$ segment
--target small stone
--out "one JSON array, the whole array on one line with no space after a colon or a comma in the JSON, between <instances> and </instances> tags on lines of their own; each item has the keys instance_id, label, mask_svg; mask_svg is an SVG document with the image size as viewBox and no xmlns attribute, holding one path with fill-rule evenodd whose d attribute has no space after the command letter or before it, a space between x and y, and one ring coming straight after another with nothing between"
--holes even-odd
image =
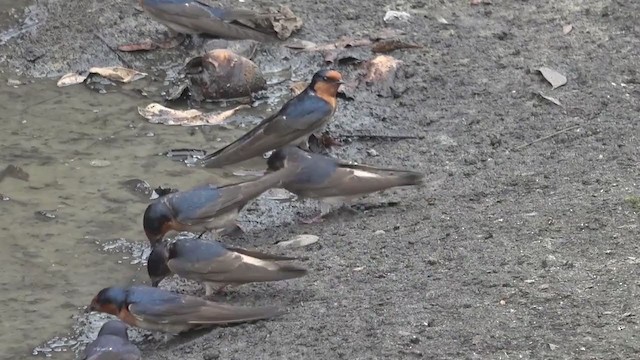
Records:
<instances>
[{"instance_id":1,"label":"small stone","mask_svg":"<svg viewBox=\"0 0 640 360\"><path fill-rule=\"evenodd\" d=\"M560 346L553 344L549 343L548 345L550 349L551 350L553 351L557 349Z\"/></svg>"},{"instance_id":2,"label":"small stone","mask_svg":"<svg viewBox=\"0 0 640 360\"><path fill-rule=\"evenodd\" d=\"M547 290L549 288L549 284L543 284L539 286L538 289L541 290Z\"/></svg>"},{"instance_id":3,"label":"small stone","mask_svg":"<svg viewBox=\"0 0 640 360\"><path fill-rule=\"evenodd\" d=\"M290 240L277 243L278 246L283 247L292 247L294 248L307 246L312 244L318 241L319 237L315 235L303 234L297 236Z\"/></svg>"},{"instance_id":4,"label":"small stone","mask_svg":"<svg viewBox=\"0 0 640 360\"><path fill-rule=\"evenodd\" d=\"M106 167L111 165L111 164L108 160L104 160L96 159L91 161L90 160L90 165L94 167Z\"/></svg>"},{"instance_id":5,"label":"small stone","mask_svg":"<svg viewBox=\"0 0 640 360\"><path fill-rule=\"evenodd\" d=\"M379 155L377 151L373 149L367 149L366 152L369 156L375 157Z\"/></svg>"},{"instance_id":6,"label":"small stone","mask_svg":"<svg viewBox=\"0 0 640 360\"><path fill-rule=\"evenodd\" d=\"M12 79L8 79L7 81L7 85L10 86L17 86L22 85L21 81L20 80Z\"/></svg>"},{"instance_id":7,"label":"small stone","mask_svg":"<svg viewBox=\"0 0 640 360\"><path fill-rule=\"evenodd\" d=\"M374 235L380 235L385 234L385 231L383 230L378 230L374 232Z\"/></svg>"},{"instance_id":8,"label":"small stone","mask_svg":"<svg viewBox=\"0 0 640 360\"><path fill-rule=\"evenodd\" d=\"M525 280L523 281L527 284L530 284L535 282L535 280L531 279L527 279L529 280Z\"/></svg>"}]
</instances>

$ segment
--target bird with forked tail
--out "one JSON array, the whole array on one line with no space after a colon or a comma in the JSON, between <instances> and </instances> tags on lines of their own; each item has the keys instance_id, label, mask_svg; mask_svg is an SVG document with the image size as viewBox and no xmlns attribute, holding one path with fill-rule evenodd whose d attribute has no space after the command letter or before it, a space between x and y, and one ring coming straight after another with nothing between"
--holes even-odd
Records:
<instances>
[{"instance_id":1,"label":"bird with forked tail","mask_svg":"<svg viewBox=\"0 0 640 360\"><path fill-rule=\"evenodd\" d=\"M318 154L306 152L299 148L292 146L287 146L272 153L267 161L268 171L278 171L285 167L285 163L299 165L300 169L292 179L283 183L283 188L295 194L301 198L321 199L321 213L312 219L302 220L308 223L321 221L323 216L330 212L330 204L344 204L357 197L394 187L422 185L424 175L417 172L405 170L381 168L370 166L352 164Z\"/></svg>"},{"instance_id":2,"label":"bird with forked tail","mask_svg":"<svg viewBox=\"0 0 640 360\"><path fill-rule=\"evenodd\" d=\"M188 279L204 282L207 296L213 293L212 287L215 283L220 286L219 293L228 285L235 286L248 283L278 281L301 277L307 274L307 270L298 266L281 262L279 261L295 260L295 258L275 255L239 248L232 247L213 241L206 241L194 238L187 238L156 244L149 256L147 264L148 273L152 281L152 286L156 286L166 277L173 273Z\"/></svg>"},{"instance_id":3,"label":"bird with forked tail","mask_svg":"<svg viewBox=\"0 0 640 360\"><path fill-rule=\"evenodd\" d=\"M132 286L127 288L117 287L103 288L93 299L87 311L97 311L113 315L129 325L152 331L158 331L176 334L187 331L216 325L247 322L265 319L280 315L281 311L274 307L246 307L229 305L205 300L197 297L179 294L148 286Z\"/></svg>"},{"instance_id":4,"label":"bird with forked tail","mask_svg":"<svg viewBox=\"0 0 640 360\"><path fill-rule=\"evenodd\" d=\"M273 14L261 14L245 9L238 9L216 6L207 0L139 0L141 7L153 18L167 27L174 36L179 34L198 35L202 34L219 38L240 40L245 39L250 39L262 42L271 42L279 40L274 31L257 27L253 21L263 18L273 17Z\"/></svg>"},{"instance_id":5,"label":"bird with forked tail","mask_svg":"<svg viewBox=\"0 0 640 360\"><path fill-rule=\"evenodd\" d=\"M103 324L95 340L90 343L85 347L83 360L138 360L142 359L141 351L129 341L127 330L128 326L124 323L118 320L109 320Z\"/></svg>"},{"instance_id":6,"label":"bird with forked tail","mask_svg":"<svg viewBox=\"0 0 640 360\"><path fill-rule=\"evenodd\" d=\"M283 105L277 113L265 119L255 127L230 144L202 158L200 163L205 167L214 168L237 163L262 155L267 152L291 144L301 144L303 148L308 148L308 136L329 122L338 107L336 98L339 86L344 83L341 74L334 70L320 70L314 74L310 84L306 89Z\"/></svg>"},{"instance_id":7,"label":"bird with forked tail","mask_svg":"<svg viewBox=\"0 0 640 360\"><path fill-rule=\"evenodd\" d=\"M215 230L230 232L241 231L236 221L239 212L252 200L271 188L278 187L285 181L295 175L299 168L295 165L273 173L267 174L257 179L218 187L211 184L201 185L185 191L171 193L157 198L147 207L143 216L143 228L152 246L163 239L166 234L171 231L178 231L204 232Z\"/></svg>"}]
</instances>

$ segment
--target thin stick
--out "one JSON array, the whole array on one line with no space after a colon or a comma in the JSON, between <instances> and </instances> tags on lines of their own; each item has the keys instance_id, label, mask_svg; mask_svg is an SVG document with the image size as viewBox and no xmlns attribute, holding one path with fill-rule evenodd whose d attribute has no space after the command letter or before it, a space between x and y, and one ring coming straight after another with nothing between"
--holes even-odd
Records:
<instances>
[{"instance_id":1,"label":"thin stick","mask_svg":"<svg viewBox=\"0 0 640 360\"><path fill-rule=\"evenodd\" d=\"M582 125L574 125L567 128L558 131L546 136L537 139L523 145L517 147L512 150L514 151L518 151L524 148L539 142L550 139L551 138L561 134L572 130L580 127Z\"/></svg>"},{"instance_id":2,"label":"thin stick","mask_svg":"<svg viewBox=\"0 0 640 360\"><path fill-rule=\"evenodd\" d=\"M343 138L353 138L364 139L368 138L372 139L391 140L395 140L418 139L422 139L425 137L422 135L387 135L365 134L338 134L338 137Z\"/></svg>"}]
</instances>

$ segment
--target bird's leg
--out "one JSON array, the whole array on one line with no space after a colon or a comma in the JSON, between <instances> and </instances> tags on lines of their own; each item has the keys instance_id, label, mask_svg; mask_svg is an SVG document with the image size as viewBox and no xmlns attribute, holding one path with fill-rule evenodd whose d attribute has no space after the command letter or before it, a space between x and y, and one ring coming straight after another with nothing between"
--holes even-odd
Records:
<instances>
[{"instance_id":1,"label":"bird's leg","mask_svg":"<svg viewBox=\"0 0 640 360\"><path fill-rule=\"evenodd\" d=\"M205 231L203 232L196 238L201 239L203 235L204 235L209 231Z\"/></svg>"},{"instance_id":2,"label":"bird's leg","mask_svg":"<svg viewBox=\"0 0 640 360\"><path fill-rule=\"evenodd\" d=\"M324 216L325 216L331 212L331 205L326 203L322 201L320 201L320 210L319 214L314 217L310 218L301 218L300 221L306 224L310 224L323 222L324 220Z\"/></svg>"},{"instance_id":3,"label":"bird's leg","mask_svg":"<svg viewBox=\"0 0 640 360\"><path fill-rule=\"evenodd\" d=\"M310 152L309 141L308 142L308 137L305 137L298 145L297 143L297 147L305 151Z\"/></svg>"}]
</instances>

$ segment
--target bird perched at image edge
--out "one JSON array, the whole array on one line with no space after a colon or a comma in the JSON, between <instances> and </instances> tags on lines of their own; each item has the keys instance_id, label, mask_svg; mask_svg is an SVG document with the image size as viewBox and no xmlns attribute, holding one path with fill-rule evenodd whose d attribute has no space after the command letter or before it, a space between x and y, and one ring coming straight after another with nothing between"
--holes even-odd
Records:
<instances>
[{"instance_id":1,"label":"bird perched at image edge","mask_svg":"<svg viewBox=\"0 0 640 360\"><path fill-rule=\"evenodd\" d=\"M212 295L212 285L217 284L222 286L217 291L219 292L227 285L238 285L255 282L265 282L291 279L301 277L307 274L307 270L295 265L283 263L277 261L295 260L295 258L269 254L238 248L230 247L215 241L206 241L194 238L176 240L172 242L161 242L154 247L148 258L147 267L149 276L152 281L152 286L156 287L163 279L173 273L185 278L205 282L206 296Z\"/></svg>"},{"instance_id":2,"label":"bird perched at image edge","mask_svg":"<svg viewBox=\"0 0 640 360\"><path fill-rule=\"evenodd\" d=\"M83 360L138 360L142 359L140 350L129 341L127 330L128 326L119 320L110 320L103 324L95 340L87 345L84 351L84 355Z\"/></svg>"},{"instance_id":3,"label":"bird perched at image edge","mask_svg":"<svg viewBox=\"0 0 640 360\"><path fill-rule=\"evenodd\" d=\"M266 118L255 127L241 137L230 144L202 158L200 162L205 167L214 168L241 162L289 144L296 144L303 143L303 147L308 147L307 142L309 135L329 122L337 108L337 94L339 86L344 83L341 74L334 70L321 70L315 73L309 85L306 89L283 105L281 109L275 114Z\"/></svg>"},{"instance_id":4,"label":"bird perched at image edge","mask_svg":"<svg viewBox=\"0 0 640 360\"><path fill-rule=\"evenodd\" d=\"M283 313L275 307L246 307L223 304L205 300L197 297L179 294L148 286L132 286L127 288L117 287L110 287L102 289L93 299L87 311L97 311L117 316L121 320L129 325L152 331L158 331L175 334L191 330L223 324L247 322L270 318Z\"/></svg>"},{"instance_id":5,"label":"bird perched at image edge","mask_svg":"<svg viewBox=\"0 0 640 360\"><path fill-rule=\"evenodd\" d=\"M139 0L140 6L153 18L167 27L175 34L183 34L196 35L203 34L226 39L250 39L263 42L278 41L275 32L263 32L251 26L253 20L272 17L272 14L259 14L250 10L227 8L213 5L211 1L203 0Z\"/></svg>"}]
</instances>

